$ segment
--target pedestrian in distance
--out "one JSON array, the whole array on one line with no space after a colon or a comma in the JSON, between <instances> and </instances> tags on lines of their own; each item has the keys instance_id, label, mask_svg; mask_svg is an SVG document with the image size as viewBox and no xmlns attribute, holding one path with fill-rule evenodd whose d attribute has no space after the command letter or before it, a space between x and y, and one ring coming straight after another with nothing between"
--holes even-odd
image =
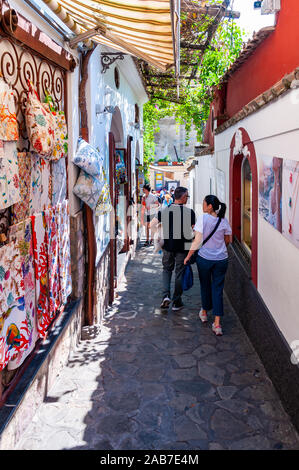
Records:
<instances>
[{"instance_id":1,"label":"pedestrian in distance","mask_svg":"<svg viewBox=\"0 0 299 470\"><path fill-rule=\"evenodd\" d=\"M200 320L204 323L208 322L207 312L213 308L214 321L212 327L212 331L218 336L222 336L221 320L224 314L223 305L223 292L225 277L228 266L228 256L227 247L231 240L232 231L229 222L225 217L226 209L226 205L220 202L216 196L212 195L207 195L203 202L203 214L199 216L194 227L195 237L189 252L183 263L185 264L189 263L192 256L199 250L196 260L200 282L201 290L202 307L199 313Z\"/></svg>"},{"instance_id":2,"label":"pedestrian in distance","mask_svg":"<svg viewBox=\"0 0 299 470\"><path fill-rule=\"evenodd\" d=\"M193 230L196 220L196 216L193 210L186 207L188 199L188 189L183 187L176 187L174 194L175 201L170 206L160 210L151 222L151 230L156 231L161 223L163 234L163 254L162 258L163 272L163 293L161 309L168 309L172 301L172 310L177 311L183 309L183 303L181 297L183 292L182 285L182 277L185 269L184 260L191 246L193 238ZM171 300L170 289L172 274L175 269L175 283L174 292Z\"/></svg>"},{"instance_id":3,"label":"pedestrian in distance","mask_svg":"<svg viewBox=\"0 0 299 470\"><path fill-rule=\"evenodd\" d=\"M152 234L150 234L150 222L154 217L157 211L160 206L157 196L152 193L150 185L146 184L143 187L143 192L141 214L141 223L145 226L146 230L146 239L145 246L151 245L153 241L152 238Z\"/></svg>"},{"instance_id":4,"label":"pedestrian in distance","mask_svg":"<svg viewBox=\"0 0 299 470\"><path fill-rule=\"evenodd\" d=\"M162 204L162 208L165 208L170 206L173 202L173 200L169 193L168 192L164 195L164 199Z\"/></svg>"}]
</instances>

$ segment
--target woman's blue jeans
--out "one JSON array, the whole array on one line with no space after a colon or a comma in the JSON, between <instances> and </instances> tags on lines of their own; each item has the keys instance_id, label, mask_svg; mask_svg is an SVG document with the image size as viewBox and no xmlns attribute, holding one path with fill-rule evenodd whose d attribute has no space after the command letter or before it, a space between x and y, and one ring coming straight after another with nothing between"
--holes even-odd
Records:
<instances>
[{"instance_id":1,"label":"woman's blue jeans","mask_svg":"<svg viewBox=\"0 0 299 470\"><path fill-rule=\"evenodd\" d=\"M202 304L202 308L207 311L213 309L213 314L216 316L224 316L223 303L223 292L225 276L228 266L228 259L220 260L218 261L208 260L198 255L196 261L200 280Z\"/></svg>"}]
</instances>

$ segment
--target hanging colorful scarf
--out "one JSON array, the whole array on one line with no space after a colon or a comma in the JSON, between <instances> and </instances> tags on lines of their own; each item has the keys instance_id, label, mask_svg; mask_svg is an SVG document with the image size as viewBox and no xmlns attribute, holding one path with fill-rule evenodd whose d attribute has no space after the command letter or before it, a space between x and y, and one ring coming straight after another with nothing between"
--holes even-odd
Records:
<instances>
[{"instance_id":1,"label":"hanging colorful scarf","mask_svg":"<svg viewBox=\"0 0 299 470\"><path fill-rule=\"evenodd\" d=\"M59 266L60 286L61 300L62 304L66 304L68 296L71 294L72 290L71 266L70 243L70 225L69 204L67 200L66 200L56 206L56 214L58 231L59 241Z\"/></svg>"},{"instance_id":2,"label":"hanging colorful scarf","mask_svg":"<svg viewBox=\"0 0 299 470\"><path fill-rule=\"evenodd\" d=\"M115 151L116 165L116 183L119 184L123 184L127 182L127 173L125 164L124 160L123 151L122 149L116 149Z\"/></svg>"},{"instance_id":3,"label":"hanging colorful scarf","mask_svg":"<svg viewBox=\"0 0 299 470\"><path fill-rule=\"evenodd\" d=\"M3 78L0 78L0 140L7 141L17 141L19 138L18 125L16 115L15 102L12 89L6 83Z\"/></svg>"},{"instance_id":4,"label":"hanging colorful scarf","mask_svg":"<svg viewBox=\"0 0 299 470\"><path fill-rule=\"evenodd\" d=\"M43 338L46 337L47 330L52 320L49 313L48 288L48 245L47 232L43 213L39 213L31 216L34 257L35 284L36 294L36 305L37 327L39 337Z\"/></svg>"},{"instance_id":5,"label":"hanging colorful scarf","mask_svg":"<svg viewBox=\"0 0 299 470\"><path fill-rule=\"evenodd\" d=\"M0 141L0 209L4 209L11 206L20 200L19 177L17 155L16 142L6 142Z\"/></svg>"},{"instance_id":6,"label":"hanging colorful scarf","mask_svg":"<svg viewBox=\"0 0 299 470\"><path fill-rule=\"evenodd\" d=\"M17 244L22 260L22 265L24 289L24 300L25 312L29 335L27 348L17 353L12 357L7 366L8 370L12 370L20 366L32 351L38 338L35 310L35 290L34 267L33 247L31 225L31 218L10 227L9 234L9 240L13 241Z\"/></svg>"},{"instance_id":7,"label":"hanging colorful scarf","mask_svg":"<svg viewBox=\"0 0 299 470\"><path fill-rule=\"evenodd\" d=\"M24 292L25 294L22 267L23 269L22 260L18 245L14 242L11 242L0 248L0 371L6 366L11 358L24 351L28 348L30 334L25 311Z\"/></svg>"},{"instance_id":8,"label":"hanging colorful scarf","mask_svg":"<svg viewBox=\"0 0 299 470\"><path fill-rule=\"evenodd\" d=\"M32 153L31 156L32 161L31 178L31 188L30 211L30 215L33 215L34 213L38 213L46 209L51 205L52 193L52 181L50 165L49 161L41 157L37 154Z\"/></svg>"},{"instance_id":9,"label":"hanging colorful scarf","mask_svg":"<svg viewBox=\"0 0 299 470\"><path fill-rule=\"evenodd\" d=\"M31 187L31 167L32 163L31 154L26 152L20 152L17 154L19 174L20 192L20 202L13 205L12 210L12 223L16 224L26 219L30 216Z\"/></svg>"},{"instance_id":10,"label":"hanging colorful scarf","mask_svg":"<svg viewBox=\"0 0 299 470\"><path fill-rule=\"evenodd\" d=\"M44 211L45 220L47 233L48 245L48 275L49 297L49 315L52 320L55 316L60 306L60 287L59 264L58 258L59 258L58 234L56 217L55 214L55 208L52 207Z\"/></svg>"},{"instance_id":11,"label":"hanging colorful scarf","mask_svg":"<svg viewBox=\"0 0 299 470\"><path fill-rule=\"evenodd\" d=\"M7 207L7 209L1 210L0 213L0 246L2 246L6 243L7 239L8 230L11 223L11 220L10 211Z\"/></svg>"},{"instance_id":12,"label":"hanging colorful scarf","mask_svg":"<svg viewBox=\"0 0 299 470\"><path fill-rule=\"evenodd\" d=\"M66 198L67 190L66 184L67 180L66 175L66 159L61 159L58 161L51 161L52 185L52 205L55 206L59 203L62 203Z\"/></svg>"},{"instance_id":13,"label":"hanging colorful scarf","mask_svg":"<svg viewBox=\"0 0 299 470\"><path fill-rule=\"evenodd\" d=\"M107 180L104 168L102 168L100 179L104 183L101 191L99 199L97 203L95 211L95 215L98 216L103 215L109 213L112 209L112 207L110 195L110 188L108 183Z\"/></svg>"},{"instance_id":14,"label":"hanging colorful scarf","mask_svg":"<svg viewBox=\"0 0 299 470\"><path fill-rule=\"evenodd\" d=\"M45 101L52 115L55 122L54 133L54 146L50 160L56 161L66 156L68 151L68 137L67 128L64 111L58 111L54 104L54 100L47 90L45 93Z\"/></svg>"}]
</instances>

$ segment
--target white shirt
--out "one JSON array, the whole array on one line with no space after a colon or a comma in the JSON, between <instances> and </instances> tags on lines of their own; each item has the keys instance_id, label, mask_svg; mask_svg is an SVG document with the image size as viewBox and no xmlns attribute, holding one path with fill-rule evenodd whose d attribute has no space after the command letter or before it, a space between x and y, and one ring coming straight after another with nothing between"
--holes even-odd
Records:
<instances>
[{"instance_id":1,"label":"white shirt","mask_svg":"<svg viewBox=\"0 0 299 470\"><path fill-rule=\"evenodd\" d=\"M203 246L199 251L200 256L206 259L215 261L220 260L225 260L228 256L227 248L225 243L224 236L232 234L232 230L228 221L226 218L223 218L220 223L216 231L213 235ZM215 217L207 213L205 213L199 216L194 227L194 231L201 233L203 236L202 241L204 241L214 229L218 221L218 217Z\"/></svg>"}]
</instances>

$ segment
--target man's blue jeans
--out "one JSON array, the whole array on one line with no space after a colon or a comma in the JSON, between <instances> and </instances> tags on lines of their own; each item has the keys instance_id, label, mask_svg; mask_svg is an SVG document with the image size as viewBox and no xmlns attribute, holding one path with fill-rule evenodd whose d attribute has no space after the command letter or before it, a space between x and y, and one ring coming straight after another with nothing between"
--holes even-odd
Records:
<instances>
[{"instance_id":1,"label":"man's blue jeans","mask_svg":"<svg viewBox=\"0 0 299 470\"><path fill-rule=\"evenodd\" d=\"M175 286L174 293L172 299L174 302L180 300L183 292L182 285L182 278L185 266L184 265L184 260L187 254L178 252L170 252L163 249L163 256L162 260L163 268L163 297L164 299L167 295L170 299L170 287L172 275L173 270L175 269Z\"/></svg>"},{"instance_id":2,"label":"man's blue jeans","mask_svg":"<svg viewBox=\"0 0 299 470\"><path fill-rule=\"evenodd\" d=\"M213 314L216 316L224 316L223 303L223 292L225 276L228 266L228 259L216 261L208 260L198 255L196 261L199 275L201 290L202 306L203 310L209 310L213 309Z\"/></svg>"}]
</instances>

